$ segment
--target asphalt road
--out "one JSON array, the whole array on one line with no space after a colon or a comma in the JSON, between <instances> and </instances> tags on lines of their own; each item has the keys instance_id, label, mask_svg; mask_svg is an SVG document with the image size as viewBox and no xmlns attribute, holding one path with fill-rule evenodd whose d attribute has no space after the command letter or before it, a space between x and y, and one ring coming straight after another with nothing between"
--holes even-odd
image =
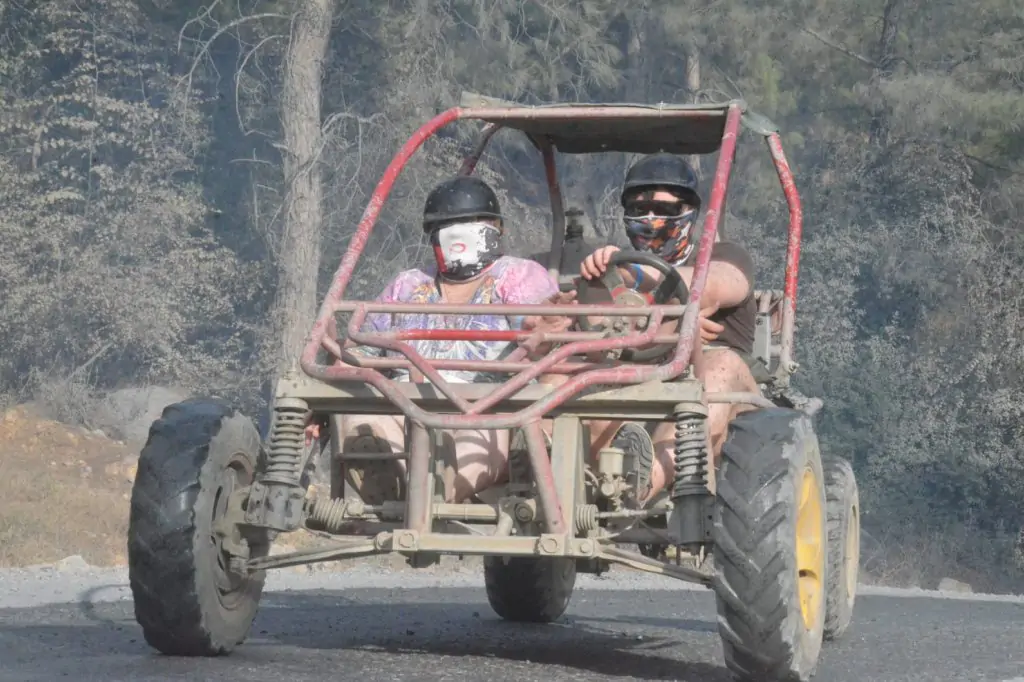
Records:
<instances>
[{"instance_id":1,"label":"asphalt road","mask_svg":"<svg viewBox=\"0 0 1024 682\"><path fill-rule=\"evenodd\" d=\"M598 578L583 575L564 621L548 626L525 626L500 622L489 609L476 571L442 576L362 570L306 575L282 571L272 575L251 639L231 656L217 659L185 659L160 656L147 647L134 620L123 572L0 572L0 682L48 682L69 678L81 682L197 680L295 681L466 681L675 680L717 682L731 679L723 667L711 593L667 580L628 573ZM829 682L990 681L1024 680L1024 598L959 596L865 588L858 603L855 622L843 641L826 644L816 679Z\"/></svg>"}]
</instances>

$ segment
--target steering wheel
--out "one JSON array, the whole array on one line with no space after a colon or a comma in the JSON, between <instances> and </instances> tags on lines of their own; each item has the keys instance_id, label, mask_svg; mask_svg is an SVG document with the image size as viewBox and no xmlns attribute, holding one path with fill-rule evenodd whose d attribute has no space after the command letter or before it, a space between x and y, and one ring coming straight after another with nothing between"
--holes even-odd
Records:
<instances>
[{"instance_id":1,"label":"steering wheel","mask_svg":"<svg viewBox=\"0 0 1024 682\"><path fill-rule=\"evenodd\" d=\"M645 252L619 250L610 255L607 268L600 278L600 282L612 296L613 304L636 307L647 305L665 305L674 296L684 306L689 298L689 289L677 270L661 258L653 254ZM654 292L643 293L627 288L617 267L626 264L646 265L658 270L664 277ZM675 344L662 344L639 350L630 348L621 350L620 359L629 362L652 362L661 358L675 348ZM631 316L612 316L607 325L592 325L585 315L578 318L579 328L584 332L603 331L610 326L616 333L629 329ZM584 300L591 284L586 278L580 277L579 298Z\"/></svg>"}]
</instances>

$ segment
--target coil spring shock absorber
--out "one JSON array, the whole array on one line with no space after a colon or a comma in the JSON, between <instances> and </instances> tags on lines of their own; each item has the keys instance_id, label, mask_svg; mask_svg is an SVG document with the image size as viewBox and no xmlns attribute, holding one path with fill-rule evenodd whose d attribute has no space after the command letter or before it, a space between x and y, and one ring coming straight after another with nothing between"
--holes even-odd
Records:
<instances>
[{"instance_id":1,"label":"coil spring shock absorber","mask_svg":"<svg viewBox=\"0 0 1024 682\"><path fill-rule=\"evenodd\" d=\"M675 407L674 479L671 494L674 507L672 523L679 545L695 545L706 540L705 502L708 498L708 488L709 456L706 437L706 413L699 404L682 404Z\"/></svg>"},{"instance_id":2,"label":"coil spring shock absorber","mask_svg":"<svg viewBox=\"0 0 1024 682\"><path fill-rule=\"evenodd\" d=\"M289 486L299 486L303 465L304 433L304 419L307 407L303 400L281 399L274 407L273 421L270 432L267 463L261 481L265 483L278 483Z\"/></svg>"},{"instance_id":3,"label":"coil spring shock absorber","mask_svg":"<svg viewBox=\"0 0 1024 682\"><path fill-rule=\"evenodd\" d=\"M305 493L301 481L303 465L304 435L304 422L307 406L304 401L295 399L281 399L276 402L267 450L267 457L257 481L253 484L246 506L245 517L247 523L274 529L283 532L289 532L301 526Z\"/></svg>"},{"instance_id":4,"label":"coil spring shock absorber","mask_svg":"<svg viewBox=\"0 0 1024 682\"><path fill-rule=\"evenodd\" d=\"M678 405L675 414L674 465L674 480L671 498L675 499L690 495L706 493L709 467L705 428L706 416L692 411L689 407L682 409Z\"/></svg>"}]
</instances>

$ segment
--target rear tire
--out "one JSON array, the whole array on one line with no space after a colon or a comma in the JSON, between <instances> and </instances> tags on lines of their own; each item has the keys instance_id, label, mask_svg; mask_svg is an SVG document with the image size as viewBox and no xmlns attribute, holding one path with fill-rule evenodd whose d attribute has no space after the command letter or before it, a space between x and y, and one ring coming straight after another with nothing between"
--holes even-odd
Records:
<instances>
[{"instance_id":1,"label":"rear tire","mask_svg":"<svg viewBox=\"0 0 1024 682\"><path fill-rule=\"evenodd\" d=\"M549 623L561 617L568 607L574 590L577 572L576 560L572 558L552 557L516 557L486 556L483 561L486 593L491 607L499 617L509 621L522 622ZM524 485L531 481L531 472L524 434L520 428L513 432L510 445L510 478L513 483Z\"/></svg>"},{"instance_id":2,"label":"rear tire","mask_svg":"<svg viewBox=\"0 0 1024 682\"><path fill-rule=\"evenodd\" d=\"M826 640L836 640L843 636L851 623L855 603L859 572L860 525L859 520L859 492L853 468L849 461L840 457L829 457L824 460L824 467L828 520L828 554L829 558L827 603L824 636Z\"/></svg>"},{"instance_id":3,"label":"rear tire","mask_svg":"<svg viewBox=\"0 0 1024 682\"><path fill-rule=\"evenodd\" d=\"M489 603L497 615L506 620L518 622L550 623L562 616L568 607L573 593L577 573L576 560L571 558L486 556L484 560L485 587Z\"/></svg>"},{"instance_id":4,"label":"rear tire","mask_svg":"<svg viewBox=\"0 0 1024 682\"><path fill-rule=\"evenodd\" d=\"M727 667L740 680L750 682L807 681L814 674L821 649L826 610L827 541L825 484L820 453L810 419L800 412L782 407L743 412L732 421L722 452L713 522L716 595L719 627Z\"/></svg>"},{"instance_id":5,"label":"rear tire","mask_svg":"<svg viewBox=\"0 0 1024 682\"><path fill-rule=\"evenodd\" d=\"M246 639L255 618L264 585L265 572L255 572L243 578L227 569L228 557L222 552L213 531L232 490L252 483L260 456L260 436L252 421L220 401L195 399L168 406L151 427L147 443L141 452L131 500L128 539L129 581L134 600L135 615L148 644L164 654L187 656L213 656L227 654ZM251 558L267 556L271 542L270 532L260 532L249 538Z\"/></svg>"}]
</instances>

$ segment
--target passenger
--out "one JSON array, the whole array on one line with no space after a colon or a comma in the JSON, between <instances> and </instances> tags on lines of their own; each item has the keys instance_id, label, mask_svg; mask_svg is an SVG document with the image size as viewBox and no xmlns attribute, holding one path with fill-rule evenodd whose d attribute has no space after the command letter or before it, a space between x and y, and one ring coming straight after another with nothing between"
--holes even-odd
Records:
<instances>
[{"instance_id":1,"label":"passenger","mask_svg":"<svg viewBox=\"0 0 1024 682\"><path fill-rule=\"evenodd\" d=\"M740 243L716 238L704 290L700 299L700 326L703 355L695 371L708 392L760 392L748 362L753 350L756 307L754 292L754 264L748 252ZM696 238L691 234L701 207L696 173L681 157L661 152L641 158L627 171L621 196L628 239L636 250L653 253L675 267L689 288L694 271ZM639 463L653 463L652 470L638 470L640 503L649 502L672 481L674 424L666 421L656 427L651 438L641 424L604 421L590 422L594 454L614 439L614 444L637 454ZM714 403L709 405L708 425L712 454L716 462L730 422L736 415L751 408L747 405ZM661 282L662 274L649 266L626 265L619 268L626 286L650 292ZM581 275L589 281L598 278L607 270L609 257L620 248L606 245L588 256L581 265ZM667 323L678 329L678 320ZM637 288L637 272L642 274Z\"/></svg>"},{"instance_id":2,"label":"passenger","mask_svg":"<svg viewBox=\"0 0 1024 682\"><path fill-rule=\"evenodd\" d=\"M484 180L470 176L457 176L439 184L426 199L422 228L428 236L436 258L436 266L399 272L375 300L385 303L521 304L571 302L576 293L559 294L557 283L543 266L534 261L503 254L502 239L504 224L497 196ZM505 480L508 469L509 431L454 430L449 432L455 443L457 470L452 501L463 501L482 490ZM418 313L398 314L380 313L368 315L363 330L383 332L397 329L526 330L557 332L568 329L572 321L559 316L554 318L492 315L449 315ZM344 418L344 450L355 452L405 452L405 417L373 415ZM367 504L405 498L405 462L356 460L346 463L347 479ZM517 344L503 341L454 341L414 340L406 342L427 359L494 360L509 354ZM492 383L505 381L507 374L458 370L440 370L444 380L455 383ZM365 356L380 356L384 349L360 346L355 351ZM409 371L404 369L391 370L394 380L409 381ZM530 359L538 359L549 351L550 343L530 354ZM552 377L540 376L538 381L549 382ZM405 357L397 353L387 353L391 357Z\"/></svg>"}]
</instances>

